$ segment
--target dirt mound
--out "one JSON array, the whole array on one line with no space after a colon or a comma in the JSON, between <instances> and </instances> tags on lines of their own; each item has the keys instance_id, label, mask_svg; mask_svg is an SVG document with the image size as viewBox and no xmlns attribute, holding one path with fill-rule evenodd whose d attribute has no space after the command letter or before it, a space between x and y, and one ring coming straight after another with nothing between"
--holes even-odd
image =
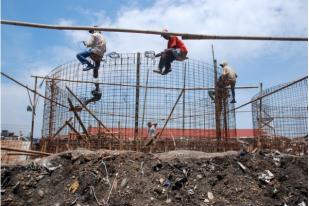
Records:
<instances>
[{"instance_id":1,"label":"dirt mound","mask_svg":"<svg viewBox=\"0 0 309 206\"><path fill-rule=\"evenodd\" d=\"M233 153L207 154L179 151L156 155L132 152L121 152L77 150L58 154L22 165L16 166L2 166L1 173L1 205L51 205L55 206L88 205L101 205L120 206L139 205L143 206L150 205L196 205L200 206L217 205L297 205L303 202L307 205L307 197L308 193L307 184L307 156L298 157L276 154L239 154Z\"/></svg>"}]
</instances>

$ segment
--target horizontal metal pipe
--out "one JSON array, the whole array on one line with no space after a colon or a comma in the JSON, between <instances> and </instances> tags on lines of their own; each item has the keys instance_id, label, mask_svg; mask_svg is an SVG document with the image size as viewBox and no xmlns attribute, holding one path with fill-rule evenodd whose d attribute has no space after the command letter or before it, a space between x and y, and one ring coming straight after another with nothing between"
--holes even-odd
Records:
<instances>
[{"instance_id":1,"label":"horizontal metal pipe","mask_svg":"<svg viewBox=\"0 0 309 206\"><path fill-rule=\"evenodd\" d=\"M256 101L266 97L282 90L299 82L303 81L303 80L308 78L308 76L304 76L306 77L301 78L286 85L269 93L267 93L252 100L239 106L234 108L234 109L229 110L228 112L235 110L236 110L245 106Z\"/></svg>"},{"instance_id":2,"label":"horizontal metal pipe","mask_svg":"<svg viewBox=\"0 0 309 206\"><path fill-rule=\"evenodd\" d=\"M31 154L35 154L48 156L52 154L52 153L39 152L39 151L28 150L13 148L2 146L1 145L1 150L13 151L18 152L28 153Z\"/></svg>"},{"instance_id":3,"label":"horizontal metal pipe","mask_svg":"<svg viewBox=\"0 0 309 206\"><path fill-rule=\"evenodd\" d=\"M116 86L133 87L138 87L150 89L157 89L176 90L213 90L216 88L212 87L198 87L186 88L168 87L150 86L128 84L112 83L100 82L75 80L66 79L58 78L45 77L41 76L36 76L32 75L31 77L34 77L44 79L59 81L73 82L78 83L98 83L104 85ZM235 89L253 89L260 88L257 86L237 86L239 87L235 87Z\"/></svg>"},{"instance_id":4,"label":"horizontal metal pipe","mask_svg":"<svg viewBox=\"0 0 309 206\"><path fill-rule=\"evenodd\" d=\"M37 156L40 154L33 154L27 153L13 152L9 152L5 154L8 155L19 155L32 156Z\"/></svg>"},{"instance_id":5,"label":"horizontal metal pipe","mask_svg":"<svg viewBox=\"0 0 309 206\"><path fill-rule=\"evenodd\" d=\"M274 41L308 41L308 37L299 37L265 36L246 36L224 35L216 35L198 34L180 33L149 30L126 29L120 28L110 28L82 26L65 26L55 25L41 24L25 22L6 20L1 20L0 23L3 24L9 25L29 27L38 28L48 29L65 30L93 30L109 32L117 32L132 33L149 34L160 35L164 34L171 35L180 36L184 39L193 40L210 39L225 40L253 40Z\"/></svg>"},{"instance_id":6,"label":"horizontal metal pipe","mask_svg":"<svg viewBox=\"0 0 309 206\"><path fill-rule=\"evenodd\" d=\"M8 75L2 72L1 71L1 75L2 75L7 78L21 86L30 91L37 94L39 96L50 101L63 107L69 108L67 106L62 104L47 97L32 89L16 80Z\"/></svg>"}]
</instances>

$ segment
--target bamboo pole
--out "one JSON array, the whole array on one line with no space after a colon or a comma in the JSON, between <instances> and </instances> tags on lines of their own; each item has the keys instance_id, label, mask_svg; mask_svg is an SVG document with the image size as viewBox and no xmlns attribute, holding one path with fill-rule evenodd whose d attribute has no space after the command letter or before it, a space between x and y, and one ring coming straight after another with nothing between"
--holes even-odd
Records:
<instances>
[{"instance_id":1,"label":"bamboo pole","mask_svg":"<svg viewBox=\"0 0 309 206\"><path fill-rule=\"evenodd\" d=\"M20 155L33 156L37 156L40 154L33 154L27 153L13 152L9 152L5 154L8 155Z\"/></svg>"},{"instance_id":2,"label":"bamboo pole","mask_svg":"<svg viewBox=\"0 0 309 206\"><path fill-rule=\"evenodd\" d=\"M102 122L102 121L97 118L96 115L93 114L81 100L72 92L70 88L66 86L66 87L70 94L72 94L75 98L86 111L104 128L109 132L110 132L110 133L113 137L119 141L118 137L115 136Z\"/></svg>"},{"instance_id":3,"label":"bamboo pole","mask_svg":"<svg viewBox=\"0 0 309 206\"><path fill-rule=\"evenodd\" d=\"M70 98L67 98L68 102L69 102L70 108L73 112L74 115L78 121L81 126L83 131L87 138L86 137L86 142L88 141L89 137L88 131L87 130L80 117L74 108L73 104Z\"/></svg>"},{"instance_id":4,"label":"bamboo pole","mask_svg":"<svg viewBox=\"0 0 309 206\"><path fill-rule=\"evenodd\" d=\"M48 156L52 154L53 153L38 152L40 151L26 150L20 149L7 147L3 146L1 146L1 150L12 151L16 152L20 152L32 154L44 155Z\"/></svg>"},{"instance_id":5,"label":"bamboo pole","mask_svg":"<svg viewBox=\"0 0 309 206\"><path fill-rule=\"evenodd\" d=\"M302 81L303 80L308 78L308 76L304 76L306 77L303 77L288 84L284 86L269 93L267 93L252 100L239 106L234 108L234 109L229 110L228 112L230 112L234 110L236 110L245 106L251 103L261 99L267 96L271 95L284 89L297 83Z\"/></svg>"},{"instance_id":6,"label":"bamboo pole","mask_svg":"<svg viewBox=\"0 0 309 206\"><path fill-rule=\"evenodd\" d=\"M33 101L31 102L32 110L31 128L30 133L30 149L32 149L33 144L34 128L35 119L36 111L36 100L37 96L36 98L37 93L36 95L37 89L37 78L35 78L34 86ZM28 89L27 91L29 91ZM29 95L29 92L28 93Z\"/></svg>"},{"instance_id":7,"label":"bamboo pole","mask_svg":"<svg viewBox=\"0 0 309 206\"><path fill-rule=\"evenodd\" d=\"M193 40L209 39L222 40L253 40L274 41L308 41L308 37L294 37L272 36L246 36L224 35L219 35L197 34L182 33L174 32L168 32L149 30L126 29L120 28L108 28L88 26L65 26L55 25L41 24L25 22L6 20L1 20L0 23L3 24L9 25L29 27L46 29L65 30L92 30L110 32L117 32L132 33L147 34L160 35L164 34L169 35L180 36L184 39Z\"/></svg>"},{"instance_id":8,"label":"bamboo pole","mask_svg":"<svg viewBox=\"0 0 309 206\"><path fill-rule=\"evenodd\" d=\"M172 115L179 101L183 94L184 94L185 90L182 90L177 99L167 119L162 129L156 136L149 140L146 144L146 146L148 146L153 143L154 139L160 138L168 123L171 118Z\"/></svg>"},{"instance_id":9,"label":"bamboo pole","mask_svg":"<svg viewBox=\"0 0 309 206\"><path fill-rule=\"evenodd\" d=\"M60 81L72 82L79 83L92 83L90 84L96 83L104 85L117 86L135 87L139 87L147 89L158 89L177 90L182 90L185 88L180 87L169 87L153 86L130 84L111 83L101 82L88 81L80 80L74 80L58 78L45 77L39 76L33 76L33 75L30 77L35 77L43 79L53 80ZM186 90L213 90L216 88L210 87L190 87L184 89ZM248 85L244 86L238 86L234 88L236 89L256 89L260 87L258 86L253 86ZM229 88L228 86L227 88Z\"/></svg>"},{"instance_id":10,"label":"bamboo pole","mask_svg":"<svg viewBox=\"0 0 309 206\"><path fill-rule=\"evenodd\" d=\"M8 75L2 72L1 71L1 75L2 75L7 78L21 86L30 91L37 94L39 96L52 102L63 107L69 108L67 106L62 104L47 97L32 89L16 80Z\"/></svg>"},{"instance_id":11,"label":"bamboo pole","mask_svg":"<svg viewBox=\"0 0 309 206\"><path fill-rule=\"evenodd\" d=\"M78 132L70 122L66 121L66 123L70 128L78 137L82 139L82 137L80 133Z\"/></svg>"},{"instance_id":12,"label":"bamboo pole","mask_svg":"<svg viewBox=\"0 0 309 206\"><path fill-rule=\"evenodd\" d=\"M56 137L67 125L67 122L71 122L73 118L74 117L70 117L70 119L66 121L65 122L56 132L52 137L48 137L44 145L44 151L46 151L46 149L50 141ZM56 151L57 154L58 152L59 142L59 138L57 138Z\"/></svg>"}]
</instances>

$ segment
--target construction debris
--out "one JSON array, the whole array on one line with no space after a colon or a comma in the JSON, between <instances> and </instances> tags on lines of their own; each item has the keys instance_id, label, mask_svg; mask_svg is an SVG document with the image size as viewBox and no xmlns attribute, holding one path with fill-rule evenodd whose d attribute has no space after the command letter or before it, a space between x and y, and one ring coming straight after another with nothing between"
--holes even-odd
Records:
<instances>
[{"instance_id":1,"label":"construction debris","mask_svg":"<svg viewBox=\"0 0 309 206\"><path fill-rule=\"evenodd\" d=\"M280 166L274 166L273 157L261 153L249 154L241 157L236 153L228 153L212 154L190 151L173 151L172 153L150 154L122 151L102 151L76 150L61 153L33 161L23 165L9 166L2 166L1 175L2 186L1 191L2 195L1 200L2 205L102 205L116 206L133 205L139 206L152 205L198 205L290 205L307 205L308 201L307 156L281 155ZM49 173L43 165L50 162L50 166L63 165ZM242 172L240 164L246 167L246 173ZM144 174L141 174L141 165L142 161ZM180 159L178 154L182 154Z\"/></svg>"}]
</instances>

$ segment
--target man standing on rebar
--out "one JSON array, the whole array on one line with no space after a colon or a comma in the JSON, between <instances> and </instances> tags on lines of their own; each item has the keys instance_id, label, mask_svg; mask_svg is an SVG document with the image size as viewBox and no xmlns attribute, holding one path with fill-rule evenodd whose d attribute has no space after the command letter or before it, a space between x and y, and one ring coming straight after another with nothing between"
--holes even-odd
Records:
<instances>
[{"instance_id":1,"label":"man standing on rebar","mask_svg":"<svg viewBox=\"0 0 309 206\"><path fill-rule=\"evenodd\" d=\"M95 83L95 87L91 92L91 93L93 97L89 99L84 101L85 106L86 105L90 103L91 102L95 102L100 100L102 96L102 93L99 87L99 83Z\"/></svg>"},{"instance_id":2,"label":"man standing on rebar","mask_svg":"<svg viewBox=\"0 0 309 206\"><path fill-rule=\"evenodd\" d=\"M164 33L169 32L167 31L169 30L165 29L162 31L165 32L161 35L164 39L168 40L167 49L166 49L162 52L156 55L156 57L160 57L159 66L158 64L158 69L157 69L153 71L161 74L164 75L170 72L171 72L171 63L175 60L181 61L186 60L188 51L186 47L182 41L176 36L172 36ZM163 72L163 70L164 66L165 68Z\"/></svg>"},{"instance_id":3,"label":"man standing on rebar","mask_svg":"<svg viewBox=\"0 0 309 206\"><path fill-rule=\"evenodd\" d=\"M148 122L147 127L148 125L148 138L154 138L155 137L157 133L156 132L157 123Z\"/></svg>"},{"instance_id":4,"label":"man standing on rebar","mask_svg":"<svg viewBox=\"0 0 309 206\"><path fill-rule=\"evenodd\" d=\"M148 128L148 139L151 141L153 141L151 145L150 146L149 152L152 153L153 150L153 146L155 142L155 138L157 134L156 127L157 127L157 123L148 122L147 124Z\"/></svg>"},{"instance_id":5,"label":"man standing on rebar","mask_svg":"<svg viewBox=\"0 0 309 206\"><path fill-rule=\"evenodd\" d=\"M218 95L217 99L221 100L223 98L227 96L228 96L228 90L226 89L227 83L225 80L223 75L221 75L218 79L216 85L217 92L215 90L209 90L208 93L209 97L214 101L215 101L215 96L216 92Z\"/></svg>"},{"instance_id":6,"label":"man standing on rebar","mask_svg":"<svg viewBox=\"0 0 309 206\"><path fill-rule=\"evenodd\" d=\"M228 65L227 61L221 61L223 62L219 65L223 68L223 72L222 76L223 82L226 82L226 86L230 86L231 87L232 99L230 103L236 103L235 98L235 88L237 76L236 72L230 67Z\"/></svg>"},{"instance_id":7,"label":"man standing on rebar","mask_svg":"<svg viewBox=\"0 0 309 206\"><path fill-rule=\"evenodd\" d=\"M83 70L83 71L87 71L91 69L93 69L93 77L96 78L98 77L98 72L100 65L100 63L106 51L106 41L100 31L90 30L88 31L91 35L88 41L83 41L84 45L88 48L90 48L89 50L79 53L76 56L79 61L84 65L88 65ZM94 61L94 65L88 60L86 59L89 57Z\"/></svg>"}]
</instances>

